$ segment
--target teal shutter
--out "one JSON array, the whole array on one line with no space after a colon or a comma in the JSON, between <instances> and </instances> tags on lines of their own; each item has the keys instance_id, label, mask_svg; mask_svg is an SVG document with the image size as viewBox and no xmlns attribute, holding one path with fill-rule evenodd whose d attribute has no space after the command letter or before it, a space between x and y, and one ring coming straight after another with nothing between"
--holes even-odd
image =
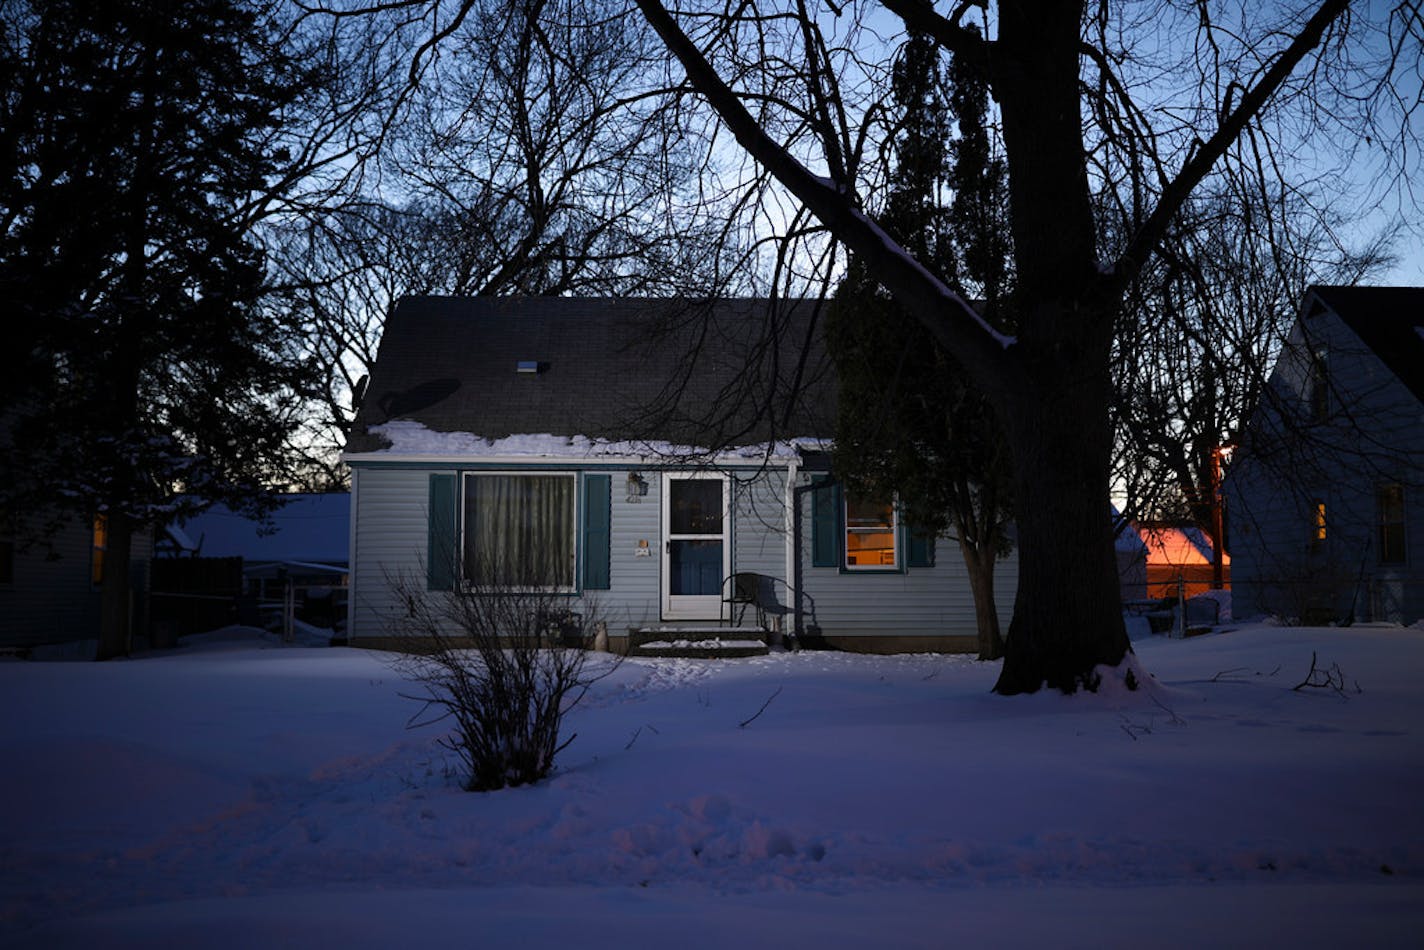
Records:
<instances>
[{"instance_id":1,"label":"teal shutter","mask_svg":"<svg viewBox=\"0 0 1424 950\"><path fill-rule=\"evenodd\" d=\"M907 566L911 568L929 568L935 566L935 540L932 534L911 529L908 532L908 551Z\"/></svg>"},{"instance_id":2,"label":"teal shutter","mask_svg":"<svg viewBox=\"0 0 1424 950\"><path fill-rule=\"evenodd\" d=\"M812 504L812 567L840 567L842 562L842 548L843 540L840 528L840 506L841 502L840 487L824 476L816 489L811 492Z\"/></svg>"},{"instance_id":3,"label":"teal shutter","mask_svg":"<svg viewBox=\"0 0 1424 950\"><path fill-rule=\"evenodd\" d=\"M458 507L456 490L458 476L451 474L432 474L429 479L427 584L429 590L446 591L454 589L457 565L456 548Z\"/></svg>"},{"instance_id":4,"label":"teal shutter","mask_svg":"<svg viewBox=\"0 0 1424 950\"><path fill-rule=\"evenodd\" d=\"M583 509L583 588L587 590L609 590L611 585L611 476L607 474L588 474L584 476Z\"/></svg>"}]
</instances>

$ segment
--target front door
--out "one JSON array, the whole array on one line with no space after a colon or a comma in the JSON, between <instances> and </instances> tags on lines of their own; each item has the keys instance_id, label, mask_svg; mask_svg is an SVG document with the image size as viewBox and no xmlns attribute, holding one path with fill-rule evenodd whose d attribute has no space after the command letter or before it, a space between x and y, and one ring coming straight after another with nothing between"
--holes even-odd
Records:
<instances>
[{"instance_id":1,"label":"front door","mask_svg":"<svg viewBox=\"0 0 1424 950\"><path fill-rule=\"evenodd\" d=\"M662 521L664 536L662 564L662 616L668 620L714 620L721 616L722 585L730 570L728 483L725 477L713 474L667 474L664 478L662 497Z\"/></svg>"}]
</instances>

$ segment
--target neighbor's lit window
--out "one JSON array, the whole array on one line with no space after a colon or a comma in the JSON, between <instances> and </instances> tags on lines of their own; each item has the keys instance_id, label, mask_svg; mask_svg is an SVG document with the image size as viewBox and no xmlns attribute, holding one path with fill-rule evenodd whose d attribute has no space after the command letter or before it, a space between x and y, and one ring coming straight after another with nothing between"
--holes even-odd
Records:
<instances>
[{"instance_id":1,"label":"neighbor's lit window","mask_svg":"<svg viewBox=\"0 0 1424 950\"><path fill-rule=\"evenodd\" d=\"M1326 540L1327 534L1326 506L1324 501L1317 500L1313 505L1312 526L1312 540L1314 544L1321 544Z\"/></svg>"},{"instance_id":2,"label":"neighbor's lit window","mask_svg":"<svg viewBox=\"0 0 1424 950\"><path fill-rule=\"evenodd\" d=\"M499 474L467 473L464 480L463 571L465 580L472 585L486 587L572 590L575 586L576 477L571 474Z\"/></svg>"},{"instance_id":3,"label":"neighbor's lit window","mask_svg":"<svg viewBox=\"0 0 1424 950\"><path fill-rule=\"evenodd\" d=\"M94 586L101 586L104 575L104 563L108 545L107 533L108 535L107 516L103 514L98 514L93 518L92 537L91 581Z\"/></svg>"},{"instance_id":4,"label":"neighbor's lit window","mask_svg":"<svg viewBox=\"0 0 1424 950\"><path fill-rule=\"evenodd\" d=\"M894 568L898 566L896 514L893 502L861 499L847 493L845 501L845 566L849 569L877 569Z\"/></svg>"},{"instance_id":5,"label":"neighbor's lit window","mask_svg":"<svg viewBox=\"0 0 1424 950\"><path fill-rule=\"evenodd\" d=\"M1396 483L1379 485L1376 489L1379 563L1404 563L1406 559L1404 497L1403 486Z\"/></svg>"}]
</instances>

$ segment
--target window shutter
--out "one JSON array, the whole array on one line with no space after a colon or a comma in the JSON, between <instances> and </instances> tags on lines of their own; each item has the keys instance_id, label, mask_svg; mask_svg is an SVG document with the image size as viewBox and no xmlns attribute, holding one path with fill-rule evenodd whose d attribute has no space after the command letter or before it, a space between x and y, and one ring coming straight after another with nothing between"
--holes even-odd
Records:
<instances>
[{"instance_id":1,"label":"window shutter","mask_svg":"<svg viewBox=\"0 0 1424 950\"><path fill-rule=\"evenodd\" d=\"M841 492L839 486L826 477L822 477L816 489L811 492L812 504L812 567L841 567L843 540L840 519Z\"/></svg>"},{"instance_id":2,"label":"window shutter","mask_svg":"<svg viewBox=\"0 0 1424 950\"><path fill-rule=\"evenodd\" d=\"M932 534L911 529L908 532L908 551L907 566L911 568L929 568L935 566L935 540Z\"/></svg>"},{"instance_id":3,"label":"window shutter","mask_svg":"<svg viewBox=\"0 0 1424 950\"><path fill-rule=\"evenodd\" d=\"M611 474L586 474L584 478L583 517L583 588L590 590L608 590L611 586L610 553L611 543Z\"/></svg>"},{"instance_id":4,"label":"window shutter","mask_svg":"<svg viewBox=\"0 0 1424 950\"><path fill-rule=\"evenodd\" d=\"M428 590L453 590L457 566L456 549L458 504L456 492L457 476L453 474L431 474L429 481L427 578Z\"/></svg>"}]
</instances>

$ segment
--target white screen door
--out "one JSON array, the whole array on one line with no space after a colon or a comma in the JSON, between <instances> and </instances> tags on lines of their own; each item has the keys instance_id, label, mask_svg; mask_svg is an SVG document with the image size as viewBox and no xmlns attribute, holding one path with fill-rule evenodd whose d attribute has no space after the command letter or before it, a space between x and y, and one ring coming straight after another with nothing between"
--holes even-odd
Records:
<instances>
[{"instance_id":1,"label":"white screen door","mask_svg":"<svg viewBox=\"0 0 1424 950\"><path fill-rule=\"evenodd\" d=\"M667 474L662 495L662 520L664 536L662 563L663 618L670 620L715 620L721 616L721 588L730 568L730 546L728 542L728 487L726 477L712 474Z\"/></svg>"}]
</instances>

